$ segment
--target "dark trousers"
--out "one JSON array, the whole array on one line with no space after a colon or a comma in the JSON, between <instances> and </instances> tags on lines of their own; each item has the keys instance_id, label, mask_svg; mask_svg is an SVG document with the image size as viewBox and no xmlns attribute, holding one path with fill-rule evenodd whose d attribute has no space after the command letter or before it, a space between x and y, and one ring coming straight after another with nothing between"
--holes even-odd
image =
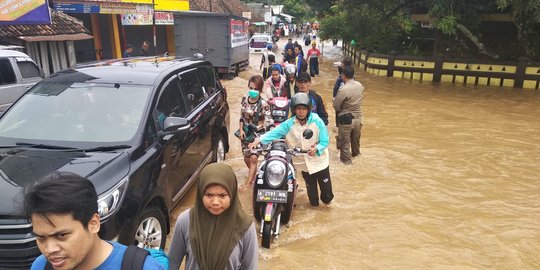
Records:
<instances>
[{"instance_id":1,"label":"dark trousers","mask_svg":"<svg viewBox=\"0 0 540 270\"><path fill-rule=\"evenodd\" d=\"M319 74L319 67L318 58L315 58L313 57L309 59L310 74L312 77Z\"/></svg>"},{"instance_id":2,"label":"dark trousers","mask_svg":"<svg viewBox=\"0 0 540 270\"><path fill-rule=\"evenodd\" d=\"M319 206L318 185L320 188L320 198L323 203L327 204L331 202L334 197L332 190L331 177L330 179L329 166L327 168L313 174L309 174L308 172L302 171L302 175L305 181L306 185L307 192L310 203L313 206Z\"/></svg>"}]
</instances>

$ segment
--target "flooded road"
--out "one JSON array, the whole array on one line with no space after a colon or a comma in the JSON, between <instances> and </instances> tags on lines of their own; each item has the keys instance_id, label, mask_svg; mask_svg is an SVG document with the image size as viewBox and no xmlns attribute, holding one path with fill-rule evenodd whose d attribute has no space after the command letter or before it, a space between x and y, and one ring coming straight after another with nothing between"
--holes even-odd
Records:
<instances>
[{"instance_id":1,"label":"flooded road","mask_svg":"<svg viewBox=\"0 0 540 270\"><path fill-rule=\"evenodd\" d=\"M335 200L330 207L310 207L302 178L299 174L300 191L297 198L297 205L289 226L273 244L270 250L260 249L259 269L540 269L540 121L540 93L507 88L454 86L446 84L438 85L370 75L356 67L356 77L366 88L363 107L364 117L361 142L362 156L354 159L352 166L339 163L334 137L337 133L331 102L333 85L338 72L330 59L325 59L321 69L321 76L312 79L312 88L322 95L330 117L330 164ZM246 181L247 169L242 160L239 141L231 133L238 127L240 97L247 91L247 79L253 74L258 74L260 55L253 55L250 69L233 80L224 80L232 113L230 140L232 144L226 162L233 167L241 185ZM194 199L194 188L176 210L176 215L191 206ZM240 195L245 210L251 215L251 192L245 191Z\"/></svg>"}]
</instances>

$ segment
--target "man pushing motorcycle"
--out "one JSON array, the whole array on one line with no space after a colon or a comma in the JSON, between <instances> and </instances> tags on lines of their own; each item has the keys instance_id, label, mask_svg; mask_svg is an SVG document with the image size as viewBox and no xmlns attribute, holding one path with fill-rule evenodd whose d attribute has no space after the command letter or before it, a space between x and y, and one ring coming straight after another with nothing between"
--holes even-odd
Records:
<instances>
[{"instance_id":1,"label":"man pushing motorcycle","mask_svg":"<svg viewBox=\"0 0 540 270\"><path fill-rule=\"evenodd\" d=\"M328 131L322 119L315 113L311 113L311 100L307 94L303 93L298 93L293 96L291 101L293 110L295 115L268 132L248 145L250 149L257 147L260 143L267 144L277 139L284 138L289 146L298 147L303 150L307 150L307 156L297 156L293 157L294 163L296 169L302 171L302 175L305 181L309 200L312 206L319 206L319 196L318 185L320 189L320 199L324 204L329 204L333 198L331 179L329 171L329 155L328 150L329 138ZM303 131L310 128L313 132L313 136L309 139L303 138Z\"/></svg>"}]
</instances>

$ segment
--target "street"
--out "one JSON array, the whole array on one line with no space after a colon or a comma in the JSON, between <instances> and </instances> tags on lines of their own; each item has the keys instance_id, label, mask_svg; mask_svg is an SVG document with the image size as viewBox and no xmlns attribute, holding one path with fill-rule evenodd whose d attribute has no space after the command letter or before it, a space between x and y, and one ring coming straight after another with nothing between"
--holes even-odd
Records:
<instances>
[{"instance_id":1,"label":"street","mask_svg":"<svg viewBox=\"0 0 540 270\"><path fill-rule=\"evenodd\" d=\"M401 269L540 269L540 260L536 254L540 254L540 183L536 180L539 174L540 150L540 99L536 92L507 88L469 87L458 85L422 83L395 78L377 77L356 68L356 77L366 88L364 99L364 125L362 131L361 148L362 156L354 159L352 165L340 164L334 140L336 133L331 91L338 71L331 63L339 59L339 49L327 51L334 59L325 59L321 66L321 76L313 78L312 88L322 95L330 121L330 169L334 188L335 200L330 207L310 207L301 176L297 204L289 225L269 249L259 250L259 269ZM226 162L232 166L241 185L246 182L247 168L242 159L239 140L231 133L238 128L239 106L241 96L247 92L247 80L251 75L259 73L260 54L251 55L250 68L233 80L221 80L227 89L231 118L229 138L231 145ZM175 217L194 203L194 188L174 211ZM251 194L249 190L240 194L243 208L251 215Z\"/></svg>"}]
</instances>

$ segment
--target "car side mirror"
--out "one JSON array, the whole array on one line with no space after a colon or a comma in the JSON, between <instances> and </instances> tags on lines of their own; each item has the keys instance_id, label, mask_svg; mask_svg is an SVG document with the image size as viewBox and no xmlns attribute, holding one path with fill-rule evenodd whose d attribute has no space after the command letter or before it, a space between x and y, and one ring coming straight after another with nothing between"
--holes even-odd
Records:
<instances>
[{"instance_id":1,"label":"car side mirror","mask_svg":"<svg viewBox=\"0 0 540 270\"><path fill-rule=\"evenodd\" d=\"M164 121L164 131L167 132L172 132L183 131L189 129L190 127L189 121L185 118L179 117L167 117Z\"/></svg>"}]
</instances>

